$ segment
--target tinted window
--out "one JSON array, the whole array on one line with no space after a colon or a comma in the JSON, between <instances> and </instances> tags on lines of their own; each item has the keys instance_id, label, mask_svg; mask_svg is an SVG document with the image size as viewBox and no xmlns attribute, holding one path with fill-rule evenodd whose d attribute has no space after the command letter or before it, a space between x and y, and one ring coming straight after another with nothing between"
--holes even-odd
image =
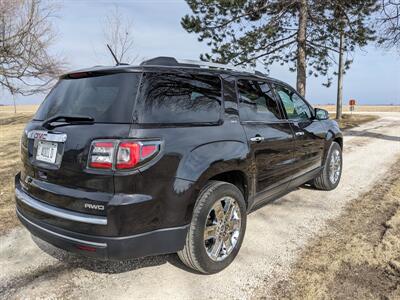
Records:
<instances>
[{"instance_id":1,"label":"tinted window","mask_svg":"<svg viewBox=\"0 0 400 300\"><path fill-rule=\"evenodd\" d=\"M309 107L305 101L294 91L283 86L276 85L276 91L280 98L282 102L287 115L289 119L310 119L312 115Z\"/></svg>"},{"instance_id":2,"label":"tinted window","mask_svg":"<svg viewBox=\"0 0 400 300\"><path fill-rule=\"evenodd\" d=\"M127 123L131 122L133 105L140 77L140 73L121 73L116 74L75 79L63 79L59 81L55 87L46 98L35 115L35 119L40 120L44 120L57 114L66 115L87 115L93 117L96 122L104 122Z\"/></svg>"},{"instance_id":3,"label":"tinted window","mask_svg":"<svg viewBox=\"0 0 400 300\"><path fill-rule=\"evenodd\" d=\"M247 80L238 80L238 89L240 96L240 116L242 120L247 121L262 121L266 122L271 121L275 121L281 118L277 103L274 98L271 89L270 85L264 82L251 81Z\"/></svg>"},{"instance_id":4,"label":"tinted window","mask_svg":"<svg viewBox=\"0 0 400 300\"><path fill-rule=\"evenodd\" d=\"M218 77L205 75L181 74L151 73L146 73L143 78L143 83L139 99L138 108L138 123L215 123L220 119L221 103L221 82Z\"/></svg>"}]
</instances>

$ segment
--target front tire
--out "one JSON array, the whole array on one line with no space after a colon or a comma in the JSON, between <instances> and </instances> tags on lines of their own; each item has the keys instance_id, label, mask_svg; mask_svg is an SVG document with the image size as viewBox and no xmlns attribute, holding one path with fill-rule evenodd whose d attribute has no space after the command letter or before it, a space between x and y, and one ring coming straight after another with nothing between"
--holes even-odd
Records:
<instances>
[{"instance_id":1,"label":"front tire","mask_svg":"<svg viewBox=\"0 0 400 300\"><path fill-rule=\"evenodd\" d=\"M327 191L335 189L339 184L342 172L342 150L340 146L337 142L332 142L329 150L327 156L324 166L321 172L318 177L313 180L313 185L318 189L323 190L327 190Z\"/></svg>"},{"instance_id":2,"label":"front tire","mask_svg":"<svg viewBox=\"0 0 400 300\"><path fill-rule=\"evenodd\" d=\"M247 216L246 211L246 205L241 191L235 186L226 182L216 181L210 181L202 190L196 202L191 223L186 239L184 249L178 252L178 256L185 265L197 271L207 274L217 273L225 268L233 261L240 249L245 234Z\"/></svg>"}]
</instances>

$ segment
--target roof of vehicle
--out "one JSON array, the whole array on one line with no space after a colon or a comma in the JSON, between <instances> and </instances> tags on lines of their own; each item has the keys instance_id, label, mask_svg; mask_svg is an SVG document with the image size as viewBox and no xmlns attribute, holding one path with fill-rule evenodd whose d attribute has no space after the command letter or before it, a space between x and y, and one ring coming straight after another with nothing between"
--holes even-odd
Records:
<instances>
[{"instance_id":1,"label":"roof of vehicle","mask_svg":"<svg viewBox=\"0 0 400 300\"><path fill-rule=\"evenodd\" d=\"M212 74L224 74L240 76L252 76L279 82L279 80L269 77L258 71L238 67L234 66L200 61L178 59L171 57L157 57L144 61L139 65L120 64L115 66L96 66L89 68L82 69L69 72L60 77L64 78L84 73L102 73L108 74L124 72L133 72L161 70L176 70L195 71L204 73L204 72Z\"/></svg>"}]
</instances>

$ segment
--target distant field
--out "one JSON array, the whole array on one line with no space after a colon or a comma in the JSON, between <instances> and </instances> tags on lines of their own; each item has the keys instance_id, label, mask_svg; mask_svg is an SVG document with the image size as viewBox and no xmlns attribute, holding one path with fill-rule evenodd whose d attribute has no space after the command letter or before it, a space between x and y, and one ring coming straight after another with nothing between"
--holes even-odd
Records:
<instances>
[{"instance_id":1,"label":"distant field","mask_svg":"<svg viewBox=\"0 0 400 300\"><path fill-rule=\"evenodd\" d=\"M29 121L32 117L36 111L38 107L38 105L18 105L17 108L17 114L14 113L14 107L12 106L0 106L0 124L1 126L6 125L12 125L23 124ZM3 133L4 128L2 128L1 132Z\"/></svg>"},{"instance_id":2,"label":"distant field","mask_svg":"<svg viewBox=\"0 0 400 300\"><path fill-rule=\"evenodd\" d=\"M355 112L400 112L400 105L390 106L389 105L385 106L384 105L380 106L371 106L367 105L359 106L356 105L355 110ZM316 105L314 106L319 107L325 109L329 111L336 111L336 109L335 105ZM343 112L350 112L349 107L348 105L344 105L343 108Z\"/></svg>"},{"instance_id":3,"label":"distant field","mask_svg":"<svg viewBox=\"0 0 400 300\"><path fill-rule=\"evenodd\" d=\"M32 114L35 113L39 105L17 105L17 113L28 113ZM3 117L9 114L14 114L14 107L12 106L0 106L0 117Z\"/></svg>"}]
</instances>

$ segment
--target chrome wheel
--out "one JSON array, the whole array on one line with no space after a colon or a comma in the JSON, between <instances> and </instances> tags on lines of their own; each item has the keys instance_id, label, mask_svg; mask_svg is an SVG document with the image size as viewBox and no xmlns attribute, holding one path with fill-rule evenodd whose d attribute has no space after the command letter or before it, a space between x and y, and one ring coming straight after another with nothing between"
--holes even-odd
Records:
<instances>
[{"instance_id":1,"label":"chrome wheel","mask_svg":"<svg viewBox=\"0 0 400 300\"><path fill-rule=\"evenodd\" d=\"M332 152L331 158L329 164L329 178L332 184L335 184L338 180L340 176L341 170L341 158L340 151L336 149Z\"/></svg>"},{"instance_id":2,"label":"chrome wheel","mask_svg":"<svg viewBox=\"0 0 400 300\"><path fill-rule=\"evenodd\" d=\"M241 227L241 217L239 205L233 197L223 197L215 202L208 214L204 231L204 246L209 257L214 261L221 261L228 257L237 244L239 238Z\"/></svg>"}]
</instances>

